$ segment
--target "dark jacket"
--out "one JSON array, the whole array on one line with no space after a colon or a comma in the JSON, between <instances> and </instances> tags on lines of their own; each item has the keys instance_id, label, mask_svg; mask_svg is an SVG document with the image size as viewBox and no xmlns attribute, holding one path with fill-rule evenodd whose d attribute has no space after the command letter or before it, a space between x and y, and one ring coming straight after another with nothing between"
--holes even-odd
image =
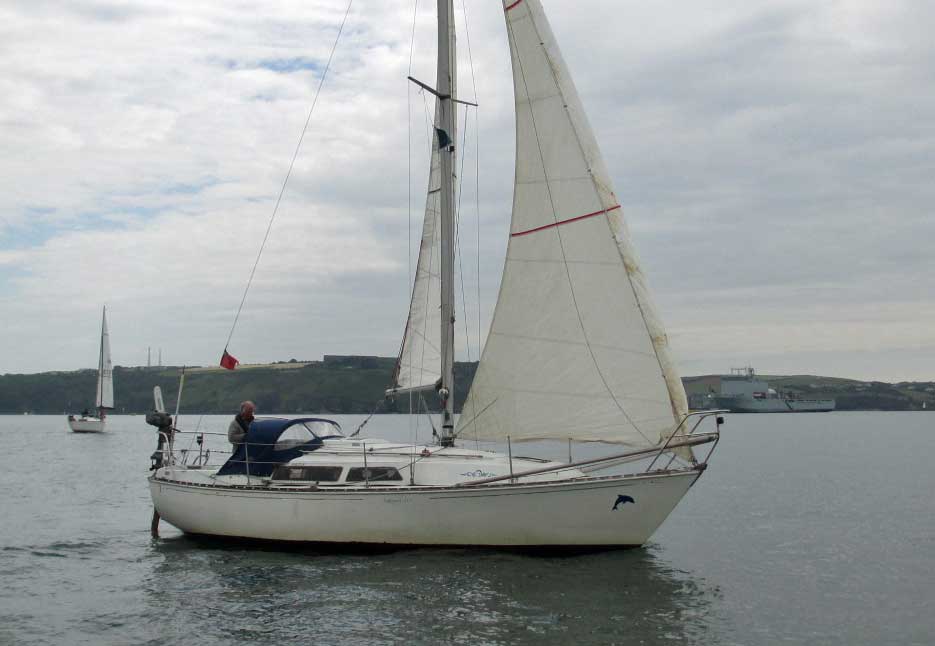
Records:
<instances>
[{"instance_id":1,"label":"dark jacket","mask_svg":"<svg viewBox=\"0 0 935 646\"><path fill-rule=\"evenodd\" d=\"M230 424L228 430L228 438L231 443L235 445L242 444L249 428L249 423L243 418L241 414L237 414Z\"/></svg>"}]
</instances>

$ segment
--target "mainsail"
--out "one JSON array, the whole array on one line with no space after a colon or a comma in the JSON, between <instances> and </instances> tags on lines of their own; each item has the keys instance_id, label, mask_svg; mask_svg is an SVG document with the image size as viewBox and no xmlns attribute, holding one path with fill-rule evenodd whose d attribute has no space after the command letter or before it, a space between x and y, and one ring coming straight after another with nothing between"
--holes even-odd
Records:
<instances>
[{"instance_id":1,"label":"mainsail","mask_svg":"<svg viewBox=\"0 0 935 646\"><path fill-rule=\"evenodd\" d=\"M462 438L498 440L559 439L614 442L635 446L654 446L672 433L687 411L686 395L669 353L666 335L653 305L603 160L539 0L504 0L512 61L516 107L516 168L511 233L497 305L480 364L457 427Z\"/></svg>"},{"instance_id":2,"label":"mainsail","mask_svg":"<svg viewBox=\"0 0 935 646\"><path fill-rule=\"evenodd\" d=\"M398 392L422 388L433 385L439 380L441 363L440 318L440 166L438 147L438 133L434 134L428 190L419 254L413 286L409 315L396 368L394 389Z\"/></svg>"},{"instance_id":3,"label":"mainsail","mask_svg":"<svg viewBox=\"0 0 935 646\"><path fill-rule=\"evenodd\" d=\"M442 352L441 323L441 252L441 170L440 149L457 140L455 128L441 136L449 141L440 140L440 105L436 98L428 190L418 260L414 279L409 313L394 377L392 392L398 393L435 386L441 378ZM456 63L454 21L449 19L451 94L456 97ZM452 2L448 2L449 18L453 16Z\"/></svg>"},{"instance_id":4,"label":"mainsail","mask_svg":"<svg viewBox=\"0 0 935 646\"><path fill-rule=\"evenodd\" d=\"M114 405L113 382L113 370L106 316L106 307L105 307L102 320L102 326L100 352L97 386L96 401L96 407L100 409L112 409Z\"/></svg>"}]
</instances>

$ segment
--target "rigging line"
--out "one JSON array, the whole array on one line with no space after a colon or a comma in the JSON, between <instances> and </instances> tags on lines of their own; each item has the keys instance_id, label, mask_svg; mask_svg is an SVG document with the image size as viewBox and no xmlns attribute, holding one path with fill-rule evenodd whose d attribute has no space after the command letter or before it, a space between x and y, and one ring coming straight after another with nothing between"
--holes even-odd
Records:
<instances>
[{"instance_id":1,"label":"rigging line","mask_svg":"<svg viewBox=\"0 0 935 646\"><path fill-rule=\"evenodd\" d=\"M465 345L469 363L472 359L470 337L470 332L467 321L468 321L464 283L464 276L460 235L461 202L463 197L462 187L463 183L466 149L466 141L468 124L469 106L465 105L464 110L464 123L462 131L461 164L461 171L456 173L458 198L455 213L455 245L458 264L462 303L462 309L464 316Z\"/></svg>"},{"instance_id":2,"label":"rigging line","mask_svg":"<svg viewBox=\"0 0 935 646\"><path fill-rule=\"evenodd\" d=\"M480 230L479 183L480 169L479 158L480 154L479 141L479 111L475 109L475 184L476 252L475 277L476 299L478 363L475 369L475 378L479 367L483 349L481 343L482 329L480 271L480 264L481 252L480 241L481 237ZM479 447L477 435L477 425L474 425L474 432L475 448ZM476 398L472 398L472 409L475 416L477 408Z\"/></svg>"},{"instance_id":3,"label":"rigging line","mask_svg":"<svg viewBox=\"0 0 935 646\"><path fill-rule=\"evenodd\" d=\"M476 273L475 278L476 296L477 318L477 345L479 358L482 351L481 342L481 302L480 269L481 248L480 243L481 237L480 233L481 221L480 223L479 188L480 167L479 160L480 153L479 142L479 112L475 108L475 208L476 252L475 267Z\"/></svg>"},{"instance_id":4,"label":"rigging line","mask_svg":"<svg viewBox=\"0 0 935 646\"><path fill-rule=\"evenodd\" d=\"M225 345L226 352L234 332L258 266L261 257L270 234L271 229L302 144L328 72L354 0L348 0L348 3L317 88L309 112L298 141L287 172L277 198L255 261L252 268L239 306Z\"/></svg>"},{"instance_id":5,"label":"rigging line","mask_svg":"<svg viewBox=\"0 0 935 646\"><path fill-rule=\"evenodd\" d=\"M610 396L616 407L632 427L649 443L654 444L634 422L618 400L616 395L611 388L598 363L589 339L578 303L567 259L561 227L555 227L572 300L583 337L594 367L606 391ZM558 223L558 216L548 179L547 168L538 131L535 114L526 79L524 65L518 49L514 47L527 102L529 106L529 112L540 161L543 170L544 182L554 221ZM564 103L564 96L552 65L535 21L534 16L530 16L530 22L552 72L552 78L558 92ZM516 40L511 21L507 18L507 25L514 44ZM583 159L587 164L587 157Z\"/></svg>"},{"instance_id":6,"label":"rigging line","mask_svg":"<svg viewBox=\"0 0 935 646\"><path fill-rule=\"evenodd\" d=\"M455 244L457 245L460 240L460 223L461 205L463 194L462 188L463 182L466 147L466 138L468 119L468 115L470 106L464 105L464 119L462 131L462 135L460 171L458 169L457 157L454 165L456 182L455 189L457 196L454 216L455 220ZM458 110L456 105L455 110Z\"/></svg>"},{"instance_id":7,"label":"rigging line","mask_svg":"<svg viewBox=\"0 0 935 646\"><path fill-rule=\"evenodd\" d=\"M471 361L471 355L470 332L467 321L467 313L464 283L464 276L462 254L460 240L460 226L461 202L463 195L462 189L464 172L466 149L466 142L468 122L468 106L465 106L464 113L464 123L462 137L461 162L461 169L460 173L457 177L458 183L458 199L456 213L456 233L455 237L462 302L462 309L464 316L464 328L465 334L467 355L468 361Z\"/></svg>"},{"instance_id":8,"label":"rigging line","mask_svg":"<svg viewBox=\"0 0 935 646\"><path fill-rule=\"evenodd\" d=\"M473 97L473 102L478 105L479 102L476 85L476 78L475 74L466 8L466 2L462 1L462 13L464 17L463 21L468 55L471 74ZM479 181L479 147L477 146L479 127L479 115L475 105L475 162L477 175L475 176L476 188ZM478 191L474 191L476 200ZM477 213L479 218L479 204L478 206ZM478 238L478 251L479 249L479 236ZM462 163L462 174L464 172Z\"/></svg>"},{"instance_id":9,"label":"rigging line","mask_svg":"<svg viewBox=\"0 0 935 646\"><path fill-rule=\"evenodd\" d=\"M465 37L468 51L469 65L471 72L473 95L473 103L479 103L477 95L476 82L471 48L466 9L466 2L462 1L462 11L464 18L463 25L464 23Z\"/></svg>"},{"instance_id":10,"label":"rigging line","mask_svg":"<svg viewBox=\"0 0 935 646\"><path fill-rule=\"evenodd\" d=\"M408 67L407 72L407 76L411 76L414 47L414 43L416 30L417 17L417 13L419 0L414 0L413 7L413 12L410 47Z\"/></svg>"},{"instance_id":11,"label":"rigging line","mask_svg":"<svg viewBox=\"0 0 935 646\"><path fill-rule=\"evenodd\" d=\"M436 121L434 117L432 117L427 104L427 98L425 90L419 92L422 96L427 127L427 131L430 142L433 141L434 133L434 128Z\"/></svg>"},{"instance_id":12,"label":"rigging line","mask_svg":"<svg viewBox=\"0 0 935 646\"><path fill-rule=\"evenodd\" d=\"M407 199L408 205L407 218L408 224L407 247L407 281L406 285L407 295L410 286L414 286L414 277L412 263L412 139L412 93L411 84L406 81L407 97L407 143L408 147L407 170ZM411 76L418 7L418 0L414 0L409 57L407 76ZM406 334L411 316L411 308L407 318L406 327L400 345L398 359L394 381L398 381L398 373L406 341ZM413 423L410 416L409 426L410 438L414 437ZM409 414L412 415L412 395L410 391L409 398Z\"/></svg>"},{"instance_id":13,"label":"rigging line","mask_svg":"<svg viewBox=\"0 0 935 646\"><path fill-rule=\"evenodd\" d=\"M384 403L386 399L385 397L378 400L368 416L348 438L353 438L357 436L360 432L367 424Z\"/></svg>"},{"instance_id":14,"label":"rigging line","mask_svg":"<svg viewBox=\"0 0 935 646\"><path fill-rule=\"evenodd\" d=\"M431 415L431 411L422 393L419 394L419 399L425 412L425 416L429 424L432 429L432 433L433 437L437 435L437 430L432 419Z\"/></svg>"},{"instance_id":15,"label":"rigging line","mask_svg":"<svg viewBox=\"0 0 935 646\"><path fill-rule=\"evenodd\" d=\"M479 113L475 107L475 205L476 227L476 283L477 339L478 361L480 361L482 351L481 342L481 300L480 277L480 221L479 198L479 157L480 153L479 144ZM462 13L464 17L464 26L472 83L474 102L479 104L476 85L476 81L466 8L466 2L462 0ZM477 426L474 425L475 446L478 447L477 432ZM472 397L472 407L476 413L476 400Z\"/></svg>"}]
</instances>

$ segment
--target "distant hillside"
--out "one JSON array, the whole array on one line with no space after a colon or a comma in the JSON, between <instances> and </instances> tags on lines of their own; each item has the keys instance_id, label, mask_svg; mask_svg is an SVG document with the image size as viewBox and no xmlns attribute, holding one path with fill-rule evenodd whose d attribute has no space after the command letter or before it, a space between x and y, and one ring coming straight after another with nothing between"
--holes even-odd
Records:
<instances>
[{"instance_id":1,"label":"distant hillside","mask_svg":"<svg viewBox=\"0 0 935 646\"><path fill-rule=\"evenodd\" d=\"M762 376L773 388L793 394L811 398L835 398L837 410L921 410L924 402L926 410L935 409L935 382L901 382L893 384L879 381L866 382L847 379L801 375L794 376Z\"/></svg>"},{"instance_id":2,"label":"distant hillside","mask_svg":"<svg viewBox=\"0 0 935 646\"><path fill-rule=\"evenodd\" d=\"M329 413L370 413L379 403L383 412L401 412L408 409L409 401L383 402L383 394L389 383L395 363L395 358L327 356L324 361L304 362L293 361L259 366L246 365L230 371L219 368L187 368L181 410L186 413L228 413L235 410L242 400L254 400L261 412L292 413L306 412ZM50 414L79 411L94 404L97 370L82 371L0 376L0 413L23 413ZM153 386L161 387L167 407L174 409L178 391L180 367L150 368L117 366L114 370L116 413L143 413L153 408ZM456 382L467 384L473 377L476 363L456 363ZM457 388L455 404L458 409L466 394L466 388ZM434 406L437 400L434 396L426 396L428 406Z\"/></svg>"},{"instance_id":3,"label":"distant hillside","mask_svg":"<svg viewBox=\"0 0 935 646\"><path fill-rule=\"evenodd\" d=\"M232 372L213 367L188 368L181 409L185 413L231 413L245 399L255 400L261 413L369 413L379 405L382 412L403 412L408 410L408 398L384 403L382 394L389 383L395 362L394 358L355 356L326 356L323 361L301 362L293 361L257 366L245 365ZM838 410L906 410L935 409L935 382L906 382L893 384L803 375L793 376L762 376L774 388L802 396L836 399ZM76 412L93 404L96 372L91 370L23 375L0 375L0 413L19 414L24 412L52 414ZM155 385L161 386L167 406L175 408L180 368L115 367L116 413L142 413L152 408L152 390ZM476 363L456 363L456 411L460 409L476 367ZM426 396L426 403L433 408L438 400L433 396Z\"/></svg>"},{"instance_id":4,"label":"distant hillside","mask_svg":"<svg viewBox=\"0 0 935 646\"><path fill-rule=\"evenodd\" d=\"M870 410L893 411L916 410L935 410L935 382L901 382L893 384L879 381L866 382L857 380L809 375L797 375L787 376L758 374L757 378L769 383L770 387L786 394L808 399L818 399L835 398L837 410ZM704 377L685 377L684 381L687 389L691 389L691 383L704 379Z\"/></svg>"}]
</instances>

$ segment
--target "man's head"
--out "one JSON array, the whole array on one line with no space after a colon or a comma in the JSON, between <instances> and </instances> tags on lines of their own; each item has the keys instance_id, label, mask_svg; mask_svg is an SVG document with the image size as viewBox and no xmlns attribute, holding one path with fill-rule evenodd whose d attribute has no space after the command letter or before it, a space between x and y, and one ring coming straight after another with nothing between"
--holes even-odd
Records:
<instances>
[{"instance_id":1,"label":"man's head","mask_svg":"<svg viewBox=\"0 0 935 646\"><path fill-rule=\"evenodd\" d=\"M249 421L253 419L256 408L255 404L251 401L243 401L240 406L240 411L242 418Z\"/></svg>"}]
</instances>

